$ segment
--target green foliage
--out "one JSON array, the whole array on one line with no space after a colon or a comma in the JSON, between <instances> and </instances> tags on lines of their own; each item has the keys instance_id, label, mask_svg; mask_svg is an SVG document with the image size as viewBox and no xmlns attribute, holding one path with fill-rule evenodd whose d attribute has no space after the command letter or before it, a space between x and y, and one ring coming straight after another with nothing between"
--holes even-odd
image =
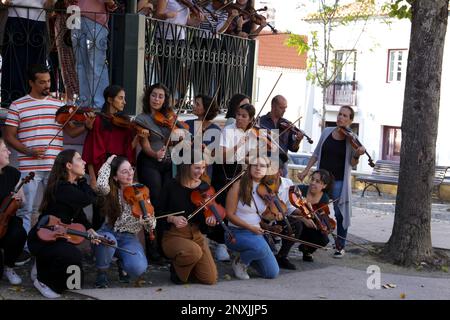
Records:
<instances>
[{"instance_id":1,"label":"green foliage","mask_svg":"<svg viewBox=\"0 0 450 320\"><path fill-rule=\"evenodd\" d=\"M310 50L310 48L307 42L303 36L295 34L290 34L288 38L285 43L286 46L290 47L294 47L299 55L306 53Z\"/></svg>"},{"instance_id":2,"label":"green foliage","mask_svg":"<svg viewBox=\"0 0 450 320\"><path fill-rule=\"evenodd\" d=\"M415 0L395 0L395 2L393 3L386 3L383 9L387 9L389 12L389 16L391 17L395 17L399 19L402 19L407 18L411 20L412 16L411 10L411 6L414 1Z\"/></svg>"}]
</instances>

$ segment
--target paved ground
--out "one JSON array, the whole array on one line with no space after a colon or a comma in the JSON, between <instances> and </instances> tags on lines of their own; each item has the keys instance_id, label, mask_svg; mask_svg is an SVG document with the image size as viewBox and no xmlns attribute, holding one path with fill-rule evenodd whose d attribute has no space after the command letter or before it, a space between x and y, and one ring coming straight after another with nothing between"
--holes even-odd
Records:
<instances>
[{"instance_id":1,"label":"paved ground","mask_svg":"<svg viewBox=\"0 0 450 320\"><path fill-rule=\"evenodd\" d=\"M255 273L250 272L252 280L244 281L234 279L230 262L218 262L219 282L216 286L207 286L196 284L177 286L168 281L168 265L157 266L151 265L140 288L131 284L122 284L117 281L117 271L114 265L109 272L110 289L94 289L95 269L92 261L86 260L86 270L85 289L64 294L62 298L67 300L78 299L185 299L189 300L210 299L372 299L450 299L450 276L446 268L440 271L426 271L421 267L407 269L381 262L366 250L354 245L349 245L344 259L332 259L332 250L316 252L314 263L304 263L298 250L292 249L290 257L299 270L293 271L283 270L278 278L273 280L265 280L257 277ZM362 198L356 194L354 198L354 214L350 231L349 240L373 249L372 244L387 241L392 229L395 198L387 196L380 197L372 192ZM433 203L432 240L435 247L450 249L450 203L445 203ZM18 269L24 280L23 286L10 286L4 279L0 281L0 299L42 299L29 280L30 265ZM374 265L380 268L380 285L394 284L396 288L382 289L368 289L367 284L368 277L367 268Z\"/></svg>"}]
</instances>

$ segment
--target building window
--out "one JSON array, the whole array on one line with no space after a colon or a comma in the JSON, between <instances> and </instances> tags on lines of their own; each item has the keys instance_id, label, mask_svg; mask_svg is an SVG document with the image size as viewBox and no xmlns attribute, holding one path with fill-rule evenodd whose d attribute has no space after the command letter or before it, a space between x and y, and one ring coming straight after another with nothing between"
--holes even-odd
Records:
<instances>
[{"instance_id":1,"label":"building window","mask_svg":"<svg viewBox=\"0 0 450 320\"><path fill-rule=\"evenodd\" d=\"M337 75L335 82L348 82L356 80L356 51L352 50L339 50L335 52L335 68L338 70Z\"/></svg>"},{"instance_id":2,"label":"building window","mask_svg":"<svg viewBox=\"0 0 450 320\"><path fill-rule=\"evenodd\" d=\"M401 127L383 126L383 139L382 146L383 144L382 157L383 160L387 160L400 161L401 139Z\"/></svg>"},{"instance_id":3,"label":"building window","mask_svg":"<svg viewBox=\"0 0 450 320\"><path fill-rule=\"evenodd\" d=\"M407 60L407 49L395 49L389 50L388 55L388 72L387 81L388 83L393 82L401 82L404 78L406 70Z\"/></svg>"}]
</instances>

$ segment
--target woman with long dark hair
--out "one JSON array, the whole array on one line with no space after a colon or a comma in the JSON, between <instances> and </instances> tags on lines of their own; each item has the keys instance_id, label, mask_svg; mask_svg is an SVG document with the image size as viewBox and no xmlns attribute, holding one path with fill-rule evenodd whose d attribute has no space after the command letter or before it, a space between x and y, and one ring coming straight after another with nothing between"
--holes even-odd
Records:
<instances>
[{"instance_id":1,"label":"woman with long dark hair","mask_svg":"<svg viewBox=\"0 0 450 320\"><path fill-rule=\"evenodd\" d=\"M59 153L52 168L40 208L41 213L37 223L29 233L28 244L31 253L36 257L37 277L34 281L34 285L46 298L57 298L67 287L67 279L72 274L68 272L68 266L77 266L81 272L81 281L83 280L82 253L77 247L64 239L58 239L54 242L44 242L37 236L37 230L47 223L49 215L57 216L64 224L78 223L82 224L90 235L97 235L87 219L83 208L96 202L96 195L84 178L85 172L85 163L78 152L72 149L68 149ZM98 244L98 240L92 240L93 243Z\"/></svg>"},{"instance_id":2,"label":"woman with long dark hair","mask_svg":"<svg viewBox=\"0 0 450 320\"><path fill-rule=\"evenodd\" d=\"M98 231L99 234L115 241L118 246L136 253L135 255L128 254L110 247L100 246L95 247L96 265L98 272L95 284L97 288L106 288L108 285L106 271L109 267L115 253L120 257L122 267L126 274L133 278L137 278L143 274L147 268L147 261L144 250L137 236L144 226L148 231L155 228L157 222L152 215L146 220L133 216L131 210L130 204L125 201L123 193L125 188L129 186L133 183L134 169L125 157L119 157L112 155L107 160L100 169L97 184L97 193L102 196L99 200L99 205L101 214L106 217L106 221Z\"/></svg>"},{"instance_id":3,"label":"woman with long dark hair","mask_svg":"<svg viewBox=\"0 0 450 320\"><path fill-rule=\"evenodd\" d=\"M166 150L166 143L171 135L171 128L162 125L155 120L155 115L160 114L167 116L171 111L169 90L165 85L158 83L148 87L145 90L142 102L143 108L143 112L136 117L135 121L141 126L153 132L147 137L140 137L140 143L141 149L137 159L137 170L138 180L149 188L150 192L150 199L154 207L158 210L162 193L163 183L172 179L172 163L169 150ZM145 236L148 258L153 261L161 260L157 247L157 241L150 241ZM153 134L154 131L160 134L160 136Z\"/></svg>"},{"instance_id":4,"label":"woman with long dark hair","mask_svg":"<svg viewBox=\"0 0 450 320\"><path fill-rule=\"evenodd\" d=\"M98 115L94 122L92 130L89 130L83 146L82 158L86 162L91 186L95 189L98 172L102 165L110 155L114 154L126 157L131 164L135 166L135 150L133 142L135 134L134 130L130 128L119 127L112 124L111 120L106 117L112 115L122 113L126 104L125 97L125 92L123 88L117 85L110 85L105 89L103 94L104 98L104 103L101 112L106 116ZM101 227L103 220L100 216L96 207L93 213L93 228L96 230Z\"/></svg>"}]
</instances>

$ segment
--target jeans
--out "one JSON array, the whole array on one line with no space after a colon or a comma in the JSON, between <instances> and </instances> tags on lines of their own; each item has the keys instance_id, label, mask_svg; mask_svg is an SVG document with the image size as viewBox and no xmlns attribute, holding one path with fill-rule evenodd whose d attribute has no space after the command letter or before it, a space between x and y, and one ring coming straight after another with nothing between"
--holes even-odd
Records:
<instances>
[{"instance_id":1,"label":"jeans","mask_svg":"<svg viewBox=\"0 0 450 320\"><path fill-rule=\"evenodd\" d=\"M29 183L23 185L23 190L25 198L24 206L17 211L17 216L22 219L23 223L23 227L28 234L32 226L32 215L38 212L39 207L42 201L43 194L48 182L50 171L35 171L34 179L30 180ZM29 172L21 172L21 179L27 176ZM24 248L28 251L26 244Z\"/></svg>"},{"instance_id":2,"label":"jeans","mask_svg":"<svg viewBox=\"0 0 450 320\"><path fill-rule=\"evenodd\" d=\"M343 229L343 216L338 206L338 202L337 200L334 204L334 208L337 225L337 235L340 236L336 238L336 249L340 250L344 248L345 246L345 240L347 236L347 229ZM335 181L331 193L331 197L333 200L339 197L340 197L342 191L343 185L343 181L341 180L339 181Z\"/></svg>"},{"instance_id":3,"label":"jeans","mask_svg":"<svg viewBox=\"0 0 450 320\"><path fill-rule=\"evenodd\" d=\"M247 266L252 265L263 278L276 278L279 273L279 266L271 249L262 235L257 235L246 229L231 227L230 228L234 235L237 242L232 243L227 239L225 239L225 243L230 250L239 252L241 262Z\"/></svg>"},{"instance_id":4,"label":"jeans","mask_svg":"<svg viewBox=\"0 0 450 320\"><path fill-rule=\"evenodd\" d=\"M108 67L106 59L106 54L108 46L108 29L104 26L82 16L81 21L80 29L72 29L72 45L75 58L77 75L78 75L81 105L86 106L101 108L104 102L103 93L104 89L109 85L108 71Z\"/></svg>"},{"instance_id":5,"label":"jeans","mask_svg":"<svg viewBox=\"0 0 450 320\"><path fill-rule=\"evenodd\" d=\"M147 270L148 263L142 246L135 234L124 232L116 232L106 224L105 224L96 232L99 234L115 241L117 246L137 253L134 255L118 250L114 248L102 245L94 245L93 247L95 252L96 262L96 267L99 269L108 269L115 253L117 253L120 260L121 258L123 268L132 278L137 278Z\"/></svg>"}]
</instances>

